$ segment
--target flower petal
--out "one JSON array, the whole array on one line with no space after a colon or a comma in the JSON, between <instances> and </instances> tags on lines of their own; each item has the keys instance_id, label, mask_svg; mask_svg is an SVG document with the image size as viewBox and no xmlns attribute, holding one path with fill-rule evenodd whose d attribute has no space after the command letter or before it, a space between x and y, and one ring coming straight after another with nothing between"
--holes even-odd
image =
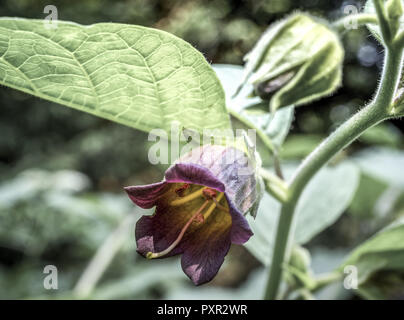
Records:
<instances>
[{"instance_id":1,"label":"flower petal","mask_svg":"<svg viewBox=\"0 0 404 320\"><path fill-rule=\"evenodd\" d=\"M156 183L142 186L132 186L124 188L127 193L132 201L137 205L142 208L147 209L151 208L156 205L157 200L168 191L169 188L167 183L163 181L163 182Z\"/></svg>"},{"instance_id":2,"label":"flower petal","mask_svg":"<svg viewBox=\"0 0 404 320\"><path fill-rule=\"evenodd\" d=\"M205 198L196 199L190 202L185 203L180 206L171 206L170 203L174 200L178 198L174 190L180 186L174 183L172 184L167 184L166 192L158 198L156 205L156 212L151 216L143 216L137 221L135 233L137 244L137 250L141 255L146 256L148 252L161 252L170 246L177 238L181 230L188 221L201 206L205 202ZM193 232L198 228L195 224L191 224L179 245L165 257L171 256L182 252L182 242L189 236L193 236ZM197 189L202 187L194 185L191 188Z\"/></svg>"},{"instance_id":3,"label":"flower petal","mask_svg":"<svg viewBox=\"0 0 404 320\"><path fill-rule=\"evenodd\" d=\"M248 241L250 237L254 234L251 229L245 217L241 213L228 198L226 194L227 201L230 211L232 219L231 238L231 242L235 244L243 244Z\"/></svg>"},{"instance_id":4,"label":"flower petal","mask_svg":"<svg viewBox=\"0 0 404 320\"><path fill-rule=\"evenodd\" d=\"M225 234L221 234L216 238L211 238L202 246L195 246L192 250L188 250L183 253L181 261L182 269L193 282L196 286L210 281L216 275L224 261L224 259L230 248L231 244L229 232Z\"/></svg>"},{"instance_id":5,"label":"flower petal","mask_svg":"<svg viewBox=\"0 0 404 320\"><path fill-rule=\"evenodd\" d=\"M162 214L156 212L156 214L152 216L142 216L136 224L135 232L137 247L137 252L146 258L147 252L159 252L164 250L174 242L180 231L181 227L177 226L172 219L167 219L169 214ZM176 248L162 258L172 256L182 252L181 246L177 246Z\"/></svg>"},{"instance_id":6,"label":"flower petal","mask_svg":"<svg viewBox=\"0 0 404 320\"><path fill-rule=\"evenodd\" d=\"M200 165L191 163L177 163L168 169L165 175L166 182L173 183L177 182L195 184L204 186L212 188L217 190L221 192L225 192L225 187L222 182L218 179L206 168Z\"/></svg>"},{"instance_id":7,"label":"flower petal","mask_svg":"<svg viewBox=\"0 0 404 320\"><path fill-rule=\"evenodd\" d=\"M193 282L194 284L199 285L210 281L217 273L223 263L231 245L231 225L232 223L230 215L226 212L219 210L210 216L203 226L194 233L191 237L184 239L182 244L183 252L181 262L183 270Z\"/></svg>"}]
</instances>

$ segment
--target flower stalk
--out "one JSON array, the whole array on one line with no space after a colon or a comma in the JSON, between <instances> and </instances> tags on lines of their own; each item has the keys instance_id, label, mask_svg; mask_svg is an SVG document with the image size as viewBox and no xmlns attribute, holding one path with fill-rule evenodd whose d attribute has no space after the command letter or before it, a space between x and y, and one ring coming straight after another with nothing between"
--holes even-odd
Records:
<instances>
[{"instance_id":1,"label":"flower stalk","mask_svg":"<svg viewBox=\"0 0 404 320\"><path fill-rule=\"evenodd\" d=\"M353 21L355 21L359 27L360 25L373 24L377 24L378 22L377 16L375 14L371 14L361 13L362 14L350 15L349 15L343 18L339 19L332 24L334 28L335 28L337 32L342 33L347 30L346 26Z\"/></svg>"},{"instance_id":2,"label":"flower stalk","mask_svg":"<svg viewBox=\"0 0 404 320\"><path fill-rule=\"evenodd\" d=\"M282 203L286 201L288 194L288 187L285 181L266 169L260 168L259 173L264 180L265 181L265 185L266 191L276 198L276 199Z\"/></svg>"}]
</instances>

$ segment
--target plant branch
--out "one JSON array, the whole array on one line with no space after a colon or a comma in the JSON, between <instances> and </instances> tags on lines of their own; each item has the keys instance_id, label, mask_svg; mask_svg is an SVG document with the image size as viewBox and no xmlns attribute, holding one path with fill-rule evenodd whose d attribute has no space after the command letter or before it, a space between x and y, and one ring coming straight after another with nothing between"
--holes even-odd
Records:
<instances>
[{"instance_id":1,"label":"plant branch","mask_svg":"<svg viewBox=\"0 0 404 320\"><path fill-rule=\"evenodd\" d=\"M278 150L274 150L273 155L273 162L276 174L280 179L284 180L284 176L282 170L281 164L280 163L279 154Z\"/></svg>"},{"instance_id":2,"label":"plant branch","mask_svg":"<svg viewBox=\"0 0 404 320\"><path fill-rule=\"evenodd\" d=\"M310 291L316 291L337 281L342 280L340 279L344 276L339 272L335 271L334 272L322 274L316 277L316 284L314 288Z\"/></svg>"},{"instance_id":3,"label":"plant branch","mask_svg":"<svg viewBox=\"0 0 404 320\"><path fill-rule=\"evenodd\" d=\"M346 16L337 20L332 23L332 26L340 33L342 33L347 30L347 25L351 24L354 20L356 22L358 26L362 26L368 24L377 24L378 22L377 16L374 14L370 14L360 13L362 14L350 15Z\"/></svg>"},{"instance_id":4,"label":"plant branch","mask_svg":"<svg viewBox=\"0 0 404 320\"><path fill-rule=\"evenodd\" d=\"M282 207L277 229L274 251L273 252L271 268L265 296L266 299L276 299L282 276L282 265L290 245L292 242L291 230L295 209L299 199L305 187L311 179L331 158L361 135L365 131L369 128L390 117L389 112L400 78L403 54L402 48L387 48L385 58L385 63L379 88L375 97L372 103L365 107L343 124L332 134L326 139L304 160L289 183L289 188L288 197Z\"/></svg>"},{"instance_id":5,"label":"plant branch","mask_svg":"<svg viewBox=\"0 0 404 320\"><path fill-rule=\"evenodd\" d=\"M331 284L341 280L343 276L344 275L337 271L333 271L333 272L321 274L315 277L315 283L314 287L306 288L310 293L314 293L323 288ZM293 293L296 292L301 296L301 289L303 288L298 288L291 286L289 286L283 293L280 299L285 300Z\"/></svg>"},{"instance_id":6,"label":"plant branch","mask_svg":"<svg viewBox=\"0 0 404 320\"><path fill-rule=\"evenodd\" d=\"M302 289L300 289L299 292L303 300L316 300L316 299L311 293L308 289L304 288Z\"/></svg>"},{"instance_id":7,"label":"plant branch","mask_svg":"<svg viewBox=\"0 0 404 320\"><path fill-rule=\"evenodd\" d=\"M260 176L265 180L265 183L266 191L272 195L279 201L282 203L286 202L287 196L287 186L284 180L280 179L278 176L267 170L260 167L259 172Z\"/></svg>"}]
</instances>

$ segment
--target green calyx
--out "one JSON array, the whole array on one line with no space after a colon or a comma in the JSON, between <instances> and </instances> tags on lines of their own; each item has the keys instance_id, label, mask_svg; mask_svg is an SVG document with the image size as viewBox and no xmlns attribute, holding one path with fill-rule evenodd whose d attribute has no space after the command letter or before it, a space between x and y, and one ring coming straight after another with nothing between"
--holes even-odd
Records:
<instances>
[{"instance_id":1,"label":"green calyx","mask_svg":"<svg viewBox=\"0 0 404 320\"><path fill-rule=\"evenodd\" d=\"M324 22L318 19L302 13L296 13L282 21L269 27L253 49L245 58L246 62L246 71L243 83L252 83L255 89L253 94L270 101L271 112L289 105L302 105L330 94L336 90L341 83L344 52L337 34Z\"/></svg>"}]
</instances>

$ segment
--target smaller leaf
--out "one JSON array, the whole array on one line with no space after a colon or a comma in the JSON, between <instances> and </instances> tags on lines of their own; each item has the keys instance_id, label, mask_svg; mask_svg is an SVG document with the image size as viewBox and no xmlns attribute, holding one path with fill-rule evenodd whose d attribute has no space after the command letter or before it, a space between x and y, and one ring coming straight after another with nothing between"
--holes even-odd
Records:
<instances>
[{"instance_id":1,"label":"smaller leaf","mask_svg":"<svg viewBox=\"0 0 404 320\"><path fill-rule=\"evenodd\" d=\"M404 176L402 173L404 161L404 152L395 149L378 147L379 148L368 148L354 155L352 159L358 165L362 171L371 176L385 182L389 185L404 188Z\"/></svg>"},{"instance_id":2,"label":"smaller leaf","mask_svg":"<svg viewBox=\"0 0 404 320\"><path fill-rule=\"evenodd\" d=\"M308 185L302 195L297 207L297 222L298 226L295 233L296 241L301 244L307 243L316 235L335 222L347 208L352 200L359 182L359 171L357 167L350 163L346 162L334 167L329 167L322 170Z\"/></svg>"},{"instance_id":3,"label":"smaller leaf","mask_svg":"<svg viewBox=\"0 0 404 320\"><path fill-rule=\"evenodd\" d=\"M292 106L286 107L276 111L273 115L267 111L264 112L262 110L262 105L267 110L267 103L262 103L257 105L249 107L242 111L241 114L246 117L251 121L261 128L265 134L269 137L277 149L280 149L289 133L294 117L294 107Z\"/></svg>"},{"instance_id":4,"label":"smaller leaf","mask_svg":"<svg viewBox=\"0 0 404 320\"><path fill-rule=\"evenodd\" d=\"M352 252L340 268L341 269L348 265L352 265L356 267L358 271L358 277L359 287L364 285L372 278L370 277L383 270L404 272L404 218L402 218L380 231L371 238L362 244Z\"/></svg>"},{"instance_id":5,"label":"smaller leaf","mask_svg":"<svg viewBox=\"0 0 404 320\"><path fill-rule=\"evenodd\" d=\"M369 219L375 217L375 208L376 204L381 196L383 195L387 188L386 184L366 174L362 173L360 179L359 185L356 192L352 202L351 203L348 212L352 215L359 218L365 219Z\"/></svg>"},{"instance_id":6,"label":"smaller leaf","mask_svg":"<svg viewBox=\"0 0 404 320\"><path fill-rule=\"evenodd\" d=\"M226 104L228 108L233 110L239 112L245 108L257 104L263 101L257 97L254 98L248 97L249 93L252 88L252 86L244 88L242 92L236 96L233 95L236 93L237 87L243 75L244 71L243 67L238 65L226 64L213 64L212 67L220 81L225 92Z\"/></svg>"},{"instance_id":7,"label":"smaller leaf","mask_svg":"<svg viewBox=\"0 0 404 320\"><path fill-rule=\"evenodd\" d=\"M373 275L369 280L359 286L358 290L360 295L367 299L376 300L404 300L404 272L390 271L380 271Z\"/></svg>"}]
</instances>

